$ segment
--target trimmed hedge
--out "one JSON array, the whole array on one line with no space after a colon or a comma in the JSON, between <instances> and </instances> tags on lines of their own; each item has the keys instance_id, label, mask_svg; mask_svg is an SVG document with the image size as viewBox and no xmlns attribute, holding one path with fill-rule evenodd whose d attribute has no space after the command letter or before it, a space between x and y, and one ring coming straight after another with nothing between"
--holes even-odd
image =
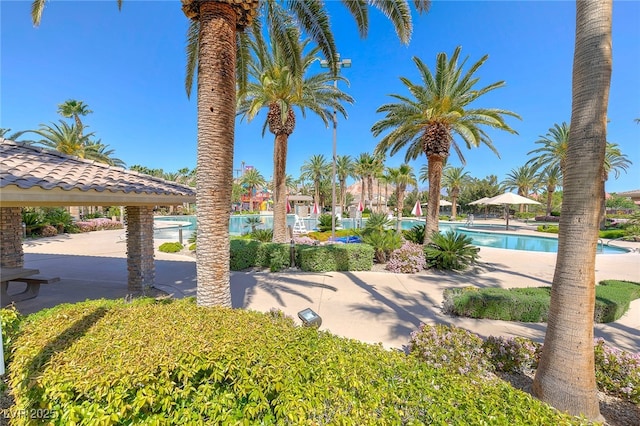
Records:
<instances>
[{"instance_id":1,"label":"trimmed hedge","mask_svg":"<svg viewBox=\"0 0 640 426\"><path fill-rule=\"evenodd\" d=\"M529 425L582 424L579 420L560 413L541 402L503 382L470 374L462 375L431 367L426 363L397 351L338 337L313 328L295 327L292 320L282 315L221 308L198 307L191 299L160 303L147 299L127 303L116 301L89 301L73 305L61 305L26 318L13 348L15 355L9 367L11 388L17 412L42 413L48 423L55 425L86 424L328 424L355 425L378 424L525 424ZM12 419L13 425L26 425L36 421L24 415Z\"/></svg>"},{"instance_id":2,"label":"trimmed hedge","mask_svg":"<svg viewBox=\"0 0 640 426\"><path fill-rule=\"evenodd\" d=\"M456 315L474 318L484 318L511 321L534 322L544 322L548 321L551 287L519 288L506 289L498 288L486 288L480 289L472 287L461 289L448 289L444 291L444 311ZM616 321L628 310L631 301L640 297L640 283L626 281L606 280L599 283L596 287L596 297L594 317L594 321L598 323L606 323Z\"/></svg>"},{"instance_id":3,"label":"trimmed hedge","mask_svg":"<svg viewBox=\"0 0 640 426\"><path fill-rule=\"evenodd\" d=\"M257 240L237 239L230 240L230 269L237 271L252 267L260 267L269 268L273 272L285 269L290 266L290 245L278 243L263 243Z\"/></svg>"},{"instance_id":4,"label":"trimmed hedge","mask_svg":"<svg viewBox=\"0 0 640 426\"><path fill-rule=\"evenodd\" d=\"M372 269L374 253L374 248L367 244L354 243L352 244L335 244L320 246L296 246L297 254L297 264L301 270L306 271L318 272L337 271L368 271Z\"/></svg>"}]
</instances>

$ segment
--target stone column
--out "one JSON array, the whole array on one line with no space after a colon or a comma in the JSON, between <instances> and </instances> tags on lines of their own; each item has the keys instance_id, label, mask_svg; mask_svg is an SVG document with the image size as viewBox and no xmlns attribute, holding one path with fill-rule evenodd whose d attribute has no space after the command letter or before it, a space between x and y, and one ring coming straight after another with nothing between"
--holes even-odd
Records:
<instances>
[{"instance_id":1,"label":"stone column","mask_svg":"<svg viewBox=\"0 0 640 426\"><path fill-rule=\"evenodd\" d=\"M127 240L128 289L130 294L135 295L146 294L153 285L155 277L153 227L153 212L152 207L146 206L126 206L126 212L127 228L126 232Z\"/></svg>"},{"instance_id":2,"label":"stone column","mask_svg":"<svg viewBox=\"0 0 640 426\"><path fill-rule=\"evenodd\" d=\"M9 268L24 267L24 256L22 244L22 216L20 207L0 207L0 266Z\"/></svg>"}]
</instances>

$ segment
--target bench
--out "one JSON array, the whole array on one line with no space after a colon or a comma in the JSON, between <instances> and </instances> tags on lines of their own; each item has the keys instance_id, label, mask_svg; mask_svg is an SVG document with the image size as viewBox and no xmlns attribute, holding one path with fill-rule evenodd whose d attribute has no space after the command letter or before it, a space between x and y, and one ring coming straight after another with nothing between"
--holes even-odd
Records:
<instances>
[{"instance_id":1,"label":"bench","mask_svg":"<svg viewBox=\"0 0 640 426\"><path fill-rule=\"evenodd\" d=\"M1 294L2 298L2 305L5 305L11 302L18 302L34 298L38 296L41 283L42 284L52 284L60 281L60 277L47 277L40 275L30 275L23 278L18 278L8 281L2 282ZM26 289L21 292L13 294L8 294L8 286L9 282L20 282L26 284Z\"/></svg>"}]
</instances>

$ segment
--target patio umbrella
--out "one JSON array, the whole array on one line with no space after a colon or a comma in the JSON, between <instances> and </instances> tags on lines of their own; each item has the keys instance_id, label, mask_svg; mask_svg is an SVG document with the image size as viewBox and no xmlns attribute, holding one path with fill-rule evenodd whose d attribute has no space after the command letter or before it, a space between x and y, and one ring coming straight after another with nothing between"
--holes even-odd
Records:
<instances>
[{"instance_id":1,"label":"patio umbrella","mask_svg":"<svg viewBox=\"0 0 640 426\"><path fill-rule=\"evenodd\" d=\"M417 200L411 212L414 215L419 217L422 216L422 209L419 200Z\"/></svg>"},{"instance_id":2,"label":"patio umbrella","mask_svg":"<svg viewBox=\"0 0 640 426\"><path fill-rule=\"evenodd\" d=\"M485 207L485 221L487 218L487 213L488 207L487 201L492 197L484 197L482 198L469 203L469 205L484 205Z\"/></svg>"},{"instance_id":3,"label":"patio umbrella","mask_svg":"<svg viewBox=\"0 0 640 426\"><path fill-rule=\"evenodd\" d=\"M292 207L289 201L289 199L287 196L286 201L286 213L288 214L292 212Z\"/></svg>"},{"instance_id":4,"label":"patio umbrella","mask_svg":"<svg viewBox=\"0 0 640 426\"><path fill-rule=\"evenodd\" d=\"M358 205L358 211L362 212L364 209L364 207L362 201L360 201Z\"/></svg>"},{"instance_id":5,"label":"patio umbrella","mask_svg":"<svg viewBox=\"0 0 640 426\"><path fill-rule=\"evenodd\" d=\"M319 214L320 210L317 202L315 202L313 207L312 214L317 215Z\"/></svg>"},{"instance_id":6,"label":"patio umbrella","mask_svg":"<svg viewBox=\"0 0 640 426\"><path fill-rule=\"evenodd\" d=\"M530 199L510 192L505 192L504 194L500 194L485 201L486 204L495 205L503 205L506 211L508 205L515 204L540 204L539 202ZM506 218L506 230L508 230L509 220L509 215L507 211Z\"/></svg>"},{"instance_id":7,"label":"patio umbrella","mask_svg":"<svg viewBox=\"0 0 640 426\"><path fill-rule=\"evenodd\" d=\"M447 200L442 199L439 201L439 205L442 206L452 206L452 203Z\"/></svg>"}]
</instances>

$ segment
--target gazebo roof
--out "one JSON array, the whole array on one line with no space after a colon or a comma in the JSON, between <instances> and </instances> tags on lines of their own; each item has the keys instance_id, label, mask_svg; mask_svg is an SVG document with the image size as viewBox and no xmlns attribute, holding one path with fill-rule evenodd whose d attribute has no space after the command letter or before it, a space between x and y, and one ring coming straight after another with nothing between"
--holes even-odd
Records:
<instances>
[{"instance_id":1,"label":"gazebo roof","mask_svg":"<svg viewBox=\"0 0 640 426\"><path fill-rule=\"evenodd\" d=\"M0 138L0 160L2 164L0 171L0 206L7 207L82 205L118 205L127 206L172 205L195 201L195 189L190 187L133 171L71 156L54 151Z\"/></svg>"}]
</instances>

